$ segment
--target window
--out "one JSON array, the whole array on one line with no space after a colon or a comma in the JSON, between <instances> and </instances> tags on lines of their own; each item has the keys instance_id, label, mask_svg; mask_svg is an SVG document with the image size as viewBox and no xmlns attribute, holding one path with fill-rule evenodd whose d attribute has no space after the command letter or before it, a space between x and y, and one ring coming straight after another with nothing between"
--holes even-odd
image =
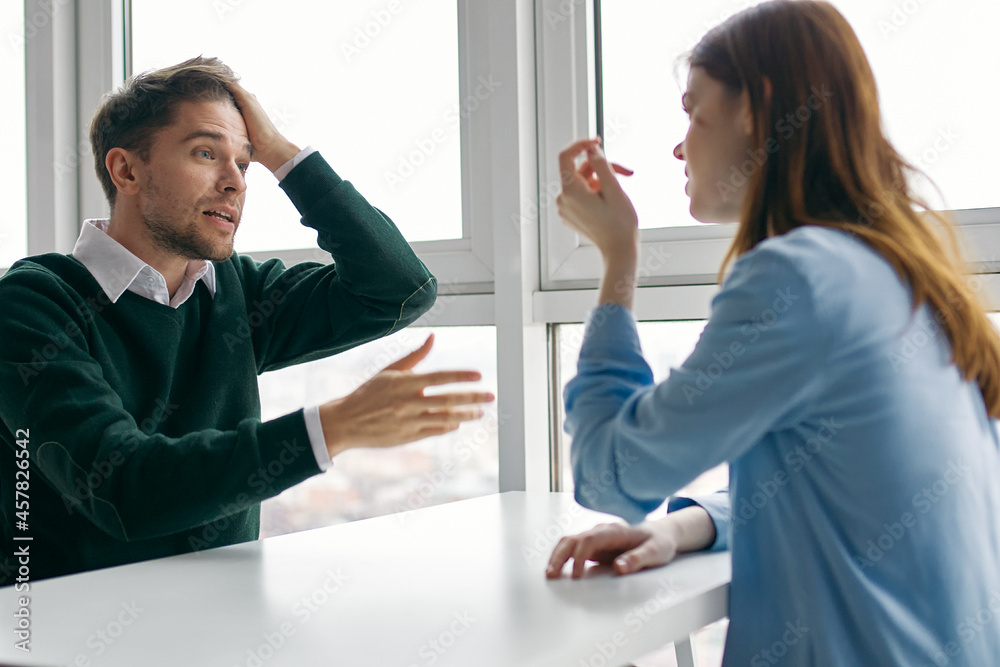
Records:
<instances>
[{"instance_id":1,"label":"window","mask_svg":"<svg viewBox=\"0 0 1000 667\"><path fill-rule=\"evenodd\" d=\"M263 503L261 537L265 537L399 512L498 492L498 434L497 412L493 403L481 420L463 424L457 432L387 449L354 449L335 457L333 467ZM418 372L467 368L481 371L483 378L479 383L451 386L497 392L496 335L494 326L411 328L332 357L262 375L260 379L263 419L267 421L306 406L325 402L348 394L381 369L421 345L430 332L435 334L434 349L414 370Z\"/></svg>"},{"instance_id":2,"label":"window","mask_svg":"<svg viewBox=\"0 0 1000 667\"><path fill-rule=\"evenodd\" d=\"M945 4L860 0L832 0L856 31L876 76L888 136L907 159L926 171L946 195L943 200L924 182L919 190L935 208L947 210L1000 207L1000 196L992 183L992 156L1000 152L1000 132L989 111L1000 106L1000 90L982 83L982 69L971 64L1000 64L992 40L992 29L1000 20L1000 4L982 0L960 0ZM759 2L722 0L694 4L679 11L675 5L654 0L601 2L602 76L606 143L609 156L637 172L622 183L635 204L642 228L701 224L689 216L683 165L671 153L687 132L687 118L680 108L680 96L686 87L683 70L673 77L678 57L689 50L707 30L725 18ZM955 21L960 16L976 20Z\"/></svg>"},{"instance_id":3,"label":"window","mask_svg":"<svg viewBox=\"0 0 1000 667\"><path fill-rule=\"evenodd\" d=\"M298 0L275 3L243 3L236 0L181 0L168 6L148 0L132 0L133 73L171 65L197 55L218 56L242 76L245 87L259 97L278 129L301 147L311 145L321 151L333 167L375 205L384 210L410 242L463 238L460 123L480 106L475 94L459 105L458 17L455 0L426 0L417 6L395 0L369 0L347 3L320 3ZM235 247L240 252L315 247L315 231L289 223L299 216L264 166L255 163L248 172L247 214ZM262 30L267 30L266 44L260 41Z\"/></svg>"},{"instance_id":4,"label":"window","mask_svg":"<svg viewBox=\"0 0 1000 667\"><path fill-rule=\"evenodd\" d=\"M0 124L6 132L4 168L0 180L0 200L4 201L5 211L0 220L0 268L9 267L17 260L27 255L26 192L26 122L25 111L26 97L25 74L25 40L29 35L25 22L23 2L6 2L0 9L0 34L7 36L4 47L0 51L0 80L5 81L6 101L0 108Z\"/></svg>"},{"instance_id":5,"label":"window","mask_svg":"<svg viewBox=\"0 0 1000 667\"><path fill-rule=\"evenodd\" d=\"M690 217L682 164L671 153L688 131L679 98L686 87L686 70L677 67L678 57L690 50L708 30L730 16L759 3L755 0L715 0L682 8L655 0L595 0L572 12L560 12L559 3L542 0L545 8L537 33L543 83L540 126L543 289L574 289L592 286L599 277L600 259L595 247L561 226L548 185L558 194L558 152L575 139L596 133L599 118L609 158L635 170L635 175L620 180L639 213L643 258L670 258L640 283L644 285L688 285L712 283L736 226L699 224ZM921 178L912 184L934 209L951 211L963 230L975 272L997 263L995 248L1000 244L1000 196L992 185L992 156L1000 150L1000 130L988 115L1000 102L1000 91L983 83L999 63L989 30L1000 18L1000 4L986 0L966 0L945 4L880 0L833 0L857 33L877 79L886 134L905 158L928 174L944 196Z\"/></svg>"},{"instance_id":6,"label":"window","mask_svg":"<svg viewBox=\"0 0 1000 667\"><path fill-rule=\"evenodd\" d=\"M690 321L638 322L638 330L643 354L653 371L655 383L663 382L669 374L671 368L681 365L693 351L707 320L692 320ZM583 338L584 324L563 324L556 327L558 358L559 397L562 397L566 385L576 374L577 361ZM724 464L702 474L674 495L709 493L728 486L728 466ZM571 437L561 430L565 418L561 399L558 420L560 437L557 457L560 469L558 477L561 490L573 490L573 480L570 458Z\"/></svg>"}]
</instances>

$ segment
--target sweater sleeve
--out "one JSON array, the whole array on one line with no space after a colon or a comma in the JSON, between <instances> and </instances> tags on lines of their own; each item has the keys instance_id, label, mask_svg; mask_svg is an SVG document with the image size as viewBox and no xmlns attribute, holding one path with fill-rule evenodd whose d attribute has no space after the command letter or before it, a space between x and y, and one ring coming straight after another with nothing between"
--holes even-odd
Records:
<instances>
[{"instance_id":1,"label":"sweater sleeve","mask_svg":"<svg viewBox=\"0 0 1000 667\"><path fill-rule=\"evenodd\" d=\"M566 429L573 437L571 456L578 502L589 508L615 514L636 524L671 494L706 470L737 458L770 431L793 424L806 412L817 394L828 344L806 281L783 255L761 248L742 257L713 303L710 319L692 355L661 384L654 385L652 373L642 356L635 322L629 310L607 304L594 310L588 321L578 363L578 375L565 386Z\"/></svg>"},{"instance_id":2,"label":"sweater sleeve","mask_svg":"<svg viewBox=\"0 0 1000 667\"><path fill-rule=\"evenodd\" d=\"M268 422L250 418L241 420L233 430L204 429L171 437L155 431L157 424L136 422L106 378L101 365L93 358L88 328L98 326L91 308L53 274L37 268L13 268L0 282L0 300L6 313L0 319L0 440L13 446L16 429L30 430L28 449L32 484L47 484L63 501L67 509L78 512L111 537L126 542L173 534L247 509L320 471L309 444L302 410Z\"/></svg>"},{"instance_id":3,"label":"sweater sleeve","mask_svg":"<svg viewBox=\"0 0 1000 667\"><path fill-rule=\"evenodd\" d=\"M331 355L400 330L417 319L433 305L437 292L437 282L387 215L369 204L350 182L342 180L318 153L311 153L279 183L303 217L301 223L317 230L319 246L333 257L333 264L306 262L287 267L277 258L260 263L247 256L233 256L246 296L246 313L239 313L240 326L225 341L231 350L237 345L253 344L259 373Z\"/></svg>"}]
</instances>

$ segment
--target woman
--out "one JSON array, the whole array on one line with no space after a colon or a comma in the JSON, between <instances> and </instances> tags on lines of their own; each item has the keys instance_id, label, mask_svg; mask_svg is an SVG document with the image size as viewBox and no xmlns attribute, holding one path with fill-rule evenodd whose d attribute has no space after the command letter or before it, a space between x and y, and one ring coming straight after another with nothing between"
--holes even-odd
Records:
<instances>
[{"instance_id":1,"label":"woman","mask_svg":"<svg viewBox=\"0 0 1000 667\"><path fill-rule=\"evenodd\" d=\"M659 386L643 358L631 313L638 238L636 215L595 139L578 142L560 154L561 170L571 173L557 202L563 219L600 248L606 265L598 307L589 315L577 376L565 389L566 428L573 436L572 460L578 503L623 517L632 525L606 525L560 541L552 555L547 576L557 577L570 558L577 578L588 560L612 563L619 575L668 562L680 551L732 549L733 571L725 665L1000 665L1000 454L993 420L1000 415L1000 340L964 279L952 234L944 220L913 211L925 207L906 183L913 172L882 134L874 77L856 36L841 14L827 2L775 1L746 10L709 32L689 55L690 75L682 101L691 118L689 132L673 153L686 163L691 215L704 222L740 222L723 270L736 260L712 305L711 316L693 354ZM669 495L722 461L731 463L729 493L671 501L666 518L639 523Z\"/></svg>"}]
</instances>

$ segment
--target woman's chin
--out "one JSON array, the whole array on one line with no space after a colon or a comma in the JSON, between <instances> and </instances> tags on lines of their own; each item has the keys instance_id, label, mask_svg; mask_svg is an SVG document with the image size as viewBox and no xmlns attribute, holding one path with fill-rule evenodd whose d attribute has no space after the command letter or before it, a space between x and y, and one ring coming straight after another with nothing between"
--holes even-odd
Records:
<instances>
[{"instance_id":1,"label":"woman's chin","mask_svg":"<svg viewBox=\"0 0 1000 667\"><path fill-rule=\"evenodd\" d=\"M689 208L690 215L699 222L705 224L717 224L734 223L739 222L739 213L731 210L720 210L717 208L703 207L692 198Z\"/></svg>"}]
</instances>

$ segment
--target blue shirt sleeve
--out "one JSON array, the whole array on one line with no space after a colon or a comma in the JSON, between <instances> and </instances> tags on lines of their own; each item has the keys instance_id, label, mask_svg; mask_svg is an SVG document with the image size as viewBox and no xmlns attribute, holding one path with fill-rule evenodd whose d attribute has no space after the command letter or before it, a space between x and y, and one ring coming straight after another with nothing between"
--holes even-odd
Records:
<instances>
[{"instance_id":1,"label":"blue shirt sleeve","mask_svg":"<svg viewBox=\"0 0 1000 667\"><path fill-rule=\"evenodd\" d=\"M794 426L818 394L829 341L806 280L785 255L765 247L766 242L739 259L713 303L710 319L692 355L661 384L654 384L652 372L642 355L635 322L630 311L614 304L601 305L589 314L575 378L567 384L564 394L566 414L565 430L573 437L571 456L576 500L585 507L618 515L631 523L639 523L667 497L706 470L737 458L769 432Z\"/></svg>"},{"instance_id":2,"label":"blue shirt sleeve","mask_svg":"<svg viewBox=\"0 0 1000 667\"><path fill-rule=\"evenodd\" d=\"M730 495L728 489L724 489L711 494L701 495L692 497L676 496L670 499L667 508L668 513L692 506L700 506L710 515L716 531L716 540L705 550L710 551L723 551L729 548L731 536L731 512Z\"/></svg>"}]
</instances>

